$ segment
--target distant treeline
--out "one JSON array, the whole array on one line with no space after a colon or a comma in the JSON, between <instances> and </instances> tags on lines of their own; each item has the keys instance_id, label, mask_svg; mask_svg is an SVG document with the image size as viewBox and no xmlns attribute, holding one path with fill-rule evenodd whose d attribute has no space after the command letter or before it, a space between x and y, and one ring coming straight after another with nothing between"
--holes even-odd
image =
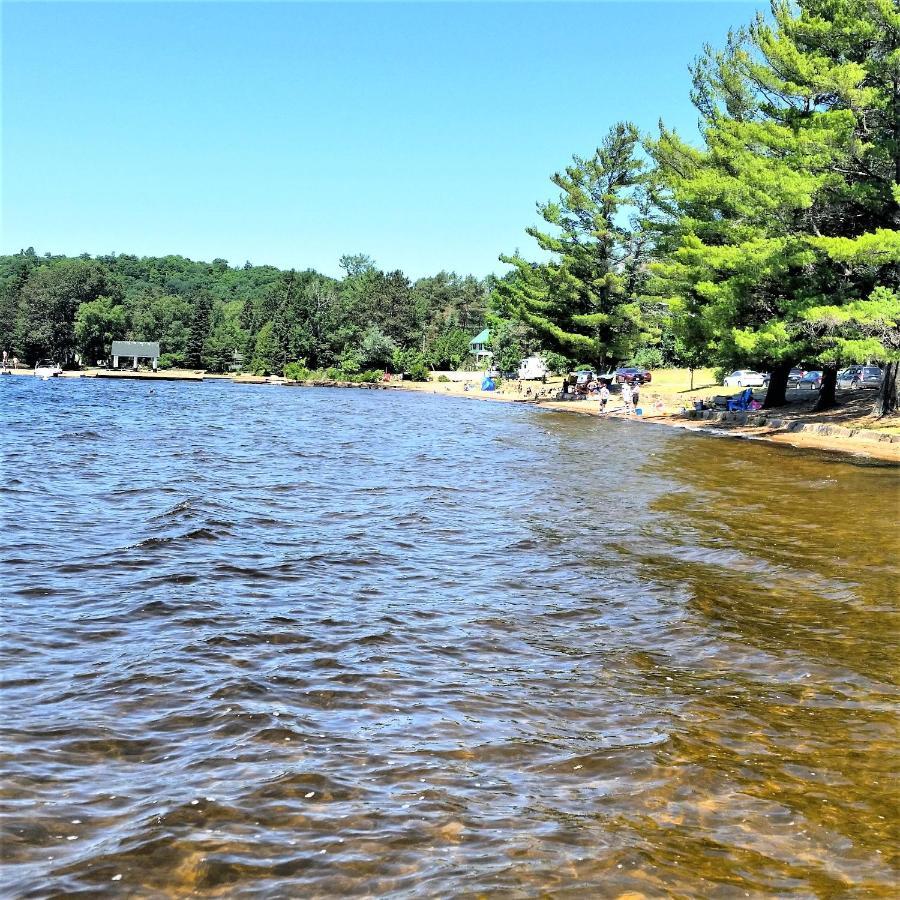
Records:
<instances>
[{"instance_id":1,"label":"distant treeline","mask_svg":"<svg viewBox=\"0 0 900 900\"><path fill-rule=\"evenodd\" d=\"M159 341L162 367L185 367L217 372L233 370L281 374L289 364L348 376L374 370L404 372L415 378L426 378L428 371L475 366L469 342L486 327L490 328L489 346L498 367L513 371L523 356L542 351L556 371L591 362L549 349L553 344L517 318L506 302L507 291L497 289L517 276L476 278L444 272L412 281L399 271L383 272L364 254L342 257L343 278L337 279L311 271L285 271L272 266L231 267L225 259L199 263L180 256L142 257L126 254L76 257L39 255L31 247L14 255L0 256L0 345L27 366L46 358L68 365L90 366L108 361L112 340ZM654 335L630 354L647 366L680 363L665 307L658 307Z\"/></svg>"},{"instance_id":2,"label":"distant treeline","mask_svg":"<svg viewBox=\"0 0 900 900\"><path fill-rule=\"evenodd\" d=\"M382 272L363 254L342 258L343 278L338 280L312 271L283 271L271 266L232 267L223 259L204 264L178 256L144 257L122 254L93 257L38 256L32 248L0 259L0 343L28 365L44 357L71 365L77 356L87 366L108 359L112 340L159 341L163 367L190 367L221 373L237 366L249 371L280 373L288 363L299 362L312 369L336 368L348 373L371 369L456 368L468 358L470 341L485 325L493 281L443 272L413 282L400 271Z\"/></svg>"}]
</instances>

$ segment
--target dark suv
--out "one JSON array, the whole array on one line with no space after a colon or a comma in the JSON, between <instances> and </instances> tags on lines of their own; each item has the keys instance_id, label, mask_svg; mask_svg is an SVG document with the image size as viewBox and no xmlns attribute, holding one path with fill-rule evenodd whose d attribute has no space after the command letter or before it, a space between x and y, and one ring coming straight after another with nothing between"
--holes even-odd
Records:
<instances>
[{"instance_id":1,"label":"dark suv","mask_svg":"<svg viewBox=\"0 0 900 900\"><path fill-rule=\"evenodd\" d=\"M859 380L865 385L866 384L880 385L884 377L881 369L876 366L864 366L862 368Z\"/></svg>"},{"instance_id":2,"label":"dark suv","mask_svg":"<svg viewBox=\"0 0 900 900\"><path fill-rule=\"evenodd\" d=\"M643 384L651 382L652 378L650 371L639 367L623 367L616 370L614 374L616 382L620 384L627 382L632 383L636 382Z\"/></svg>"}]
</instances>

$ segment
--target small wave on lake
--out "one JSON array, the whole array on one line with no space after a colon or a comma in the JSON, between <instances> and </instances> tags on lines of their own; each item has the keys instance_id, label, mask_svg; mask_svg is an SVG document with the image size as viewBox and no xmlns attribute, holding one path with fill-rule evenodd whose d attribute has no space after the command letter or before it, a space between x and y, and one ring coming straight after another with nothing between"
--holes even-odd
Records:
<instances>
[{"instance_id":1,"label":"small wave on lake","mask_svg":"<svg viewBox=\"0 0 900 900\"><path fill-rule=\"evenodd\" d=\"M897 470L757 443L720 441L665 428L421 394L158 382L151 397L134 381L3 379L2 602L2 890L6 896L621 896L893 896L897 885L891 779L896 755L897 564Z\"/></svg>"}]
</instances>

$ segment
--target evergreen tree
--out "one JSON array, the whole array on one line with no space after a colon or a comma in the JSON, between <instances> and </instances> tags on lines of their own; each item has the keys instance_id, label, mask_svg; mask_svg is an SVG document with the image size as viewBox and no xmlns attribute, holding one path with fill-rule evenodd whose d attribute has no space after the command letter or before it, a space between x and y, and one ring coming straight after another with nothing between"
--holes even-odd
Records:
<instances>
[{"instance_id":1,"label":"evergreen tree","mask_svg":"<svg viewBox=\"0 0 900 900\"><path fill-rule=\"evenodd\" d=\"M296 273L292 269L283 278L279 287L279 299L272 322L272 340L275 348L271 361L270 369L281 374L287 364L298 360L299 356L297 333L299 316L298 301L300 290Z\"/></svg>"},{"instance_id":2,"label":"evergreen tree","mask_svg":"<svg viewBox=\"0 0 900 900\"><path fill-rule=\"evenodd\" d=\"M185 356L186 366L199 369L203 364L204 344L208 334L213 305L211 296L208 290L203 289L198 294L194 301Z\"/></svg>"},{"instance_id":3,"label":"evergreen tree","mask_svg":"<svg viewBox=\"0 0 900 900\"><path fill-rule=\"evenodd\" d=\"M694 69L694 100L701 113L705 149L695 150L665 128L651 149L666 178L677 213L671 235L676 247L659 267L657 288L667 295L678 320L693 323L686 341L714 346L720 364L764 366L773 370L766 406L783 404L789 369L798 361L821 361L832 386L840 363L859 360L862 345L815 324L835 306L865 302L879 285L897 284L898 118L898 13L892 3L881 0L801 0L797 7L775 0L771 22L760 16L750 28L730 34L725 51L707 50ZM890 358L889 348L872 340L865 350L881 361Z\"/></svg>"},{"instance_id":4,"label":"evergreen tree","mask_svg":"<svg viewBox=\"0 0 900 900\"><path fill-rule=\"evenodd\" d=\"M820 396L819 408L833 404L837 365L846 362L882 361L888 365L874 413L880 415L897 410L896 381L900 349L897 345L897 294L893 289L900 284L900 6L893 0L805 0L800 17L785 17L784 26L801 46L829 63L860 74L856 89L834 93L828 102L854 116L853 151L842 171L846 183L841 192L830 198L832 218L810 241L825 266L832 270L832 288L820 305L803 313L823 350L821 358L826 365L826 380ZM835 315L835 299L847 305L845 313Z\"/></svg>"},{"instance_id":5,"label":"evergreen tree","mask_svg":"<svg viewBox=\"0 0 900 900\"><path fill-rule=\"evenodd\" d=\"M498 282L499 303L543 338L548 347L606 368L607 361L624 360L647 334L640 299L646 275L646 266L652 246L652 224L646 174L637 154L639 136L635 126L622 122L612 128L591 159L574 158L573 164L550 179L561 191L558 201L538 205L538 210L551 230L526 229L552 260L542 264L528 262L518 254L500 258L515 267L515 276Z\"/></svg>"},{"instance_id":6,"label":"evergreen tree","mask_svg":"<svg viewBox=\"0 0 900 900\"><path fill-rule=\"evenodd\" d=\"M275 371L276 361L279 349L273 334L273 322L266 322L256 336L253 355L251 362L251 368L255 373L269 375Z\"/></svg>"}]
</instances>

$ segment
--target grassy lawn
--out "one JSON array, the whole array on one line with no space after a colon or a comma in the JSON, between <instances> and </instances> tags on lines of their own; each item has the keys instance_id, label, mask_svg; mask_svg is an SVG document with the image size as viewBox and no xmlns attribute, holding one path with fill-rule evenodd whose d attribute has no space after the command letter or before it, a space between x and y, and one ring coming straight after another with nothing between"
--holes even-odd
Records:
<instances>
[{"instance_id":1,"label":"grassy lawn","mask_svg":"<svg viewBox=\"0 0 900 900\"><path fill-rule=\"evenodd\" d=\"M652 379L646 390L668 395L676 395L683 399L696 399L716 395L728 395L740 393L740 389L732 388L725 388L714 380L713 374L714 370L710 368L696 369L693 374L693 391L691 387L691 374L689 369L672 368L652 370Z\"/></svg>"},{"instance_id":2,"label":"grassy lawn","mask_svg":"<svg viewBox=\"0 0 900 900\"><path fill-rule=\"evenodd\" d=\"M838 406L822 413L813 413L812 409L818 392L804 389L788 389L788 404L780 409L776 415L789 419L798 418L854 428L860 428L894 434L900 434L900 420L896 415L876 420L870 416L877 392L873 389L857 391L837 391ZM713 382L713 369L699 369L694 371L694 390L690 391L690 371L685 369L662 369L652 371L652 381L644 390L645 397L657 392L668 403L688 403L693 400L715 396L731 396L741 393L739 388L726 388ZM753 388L757 400L765 396L765 388Z\"/></svg>"}]
</instances>

